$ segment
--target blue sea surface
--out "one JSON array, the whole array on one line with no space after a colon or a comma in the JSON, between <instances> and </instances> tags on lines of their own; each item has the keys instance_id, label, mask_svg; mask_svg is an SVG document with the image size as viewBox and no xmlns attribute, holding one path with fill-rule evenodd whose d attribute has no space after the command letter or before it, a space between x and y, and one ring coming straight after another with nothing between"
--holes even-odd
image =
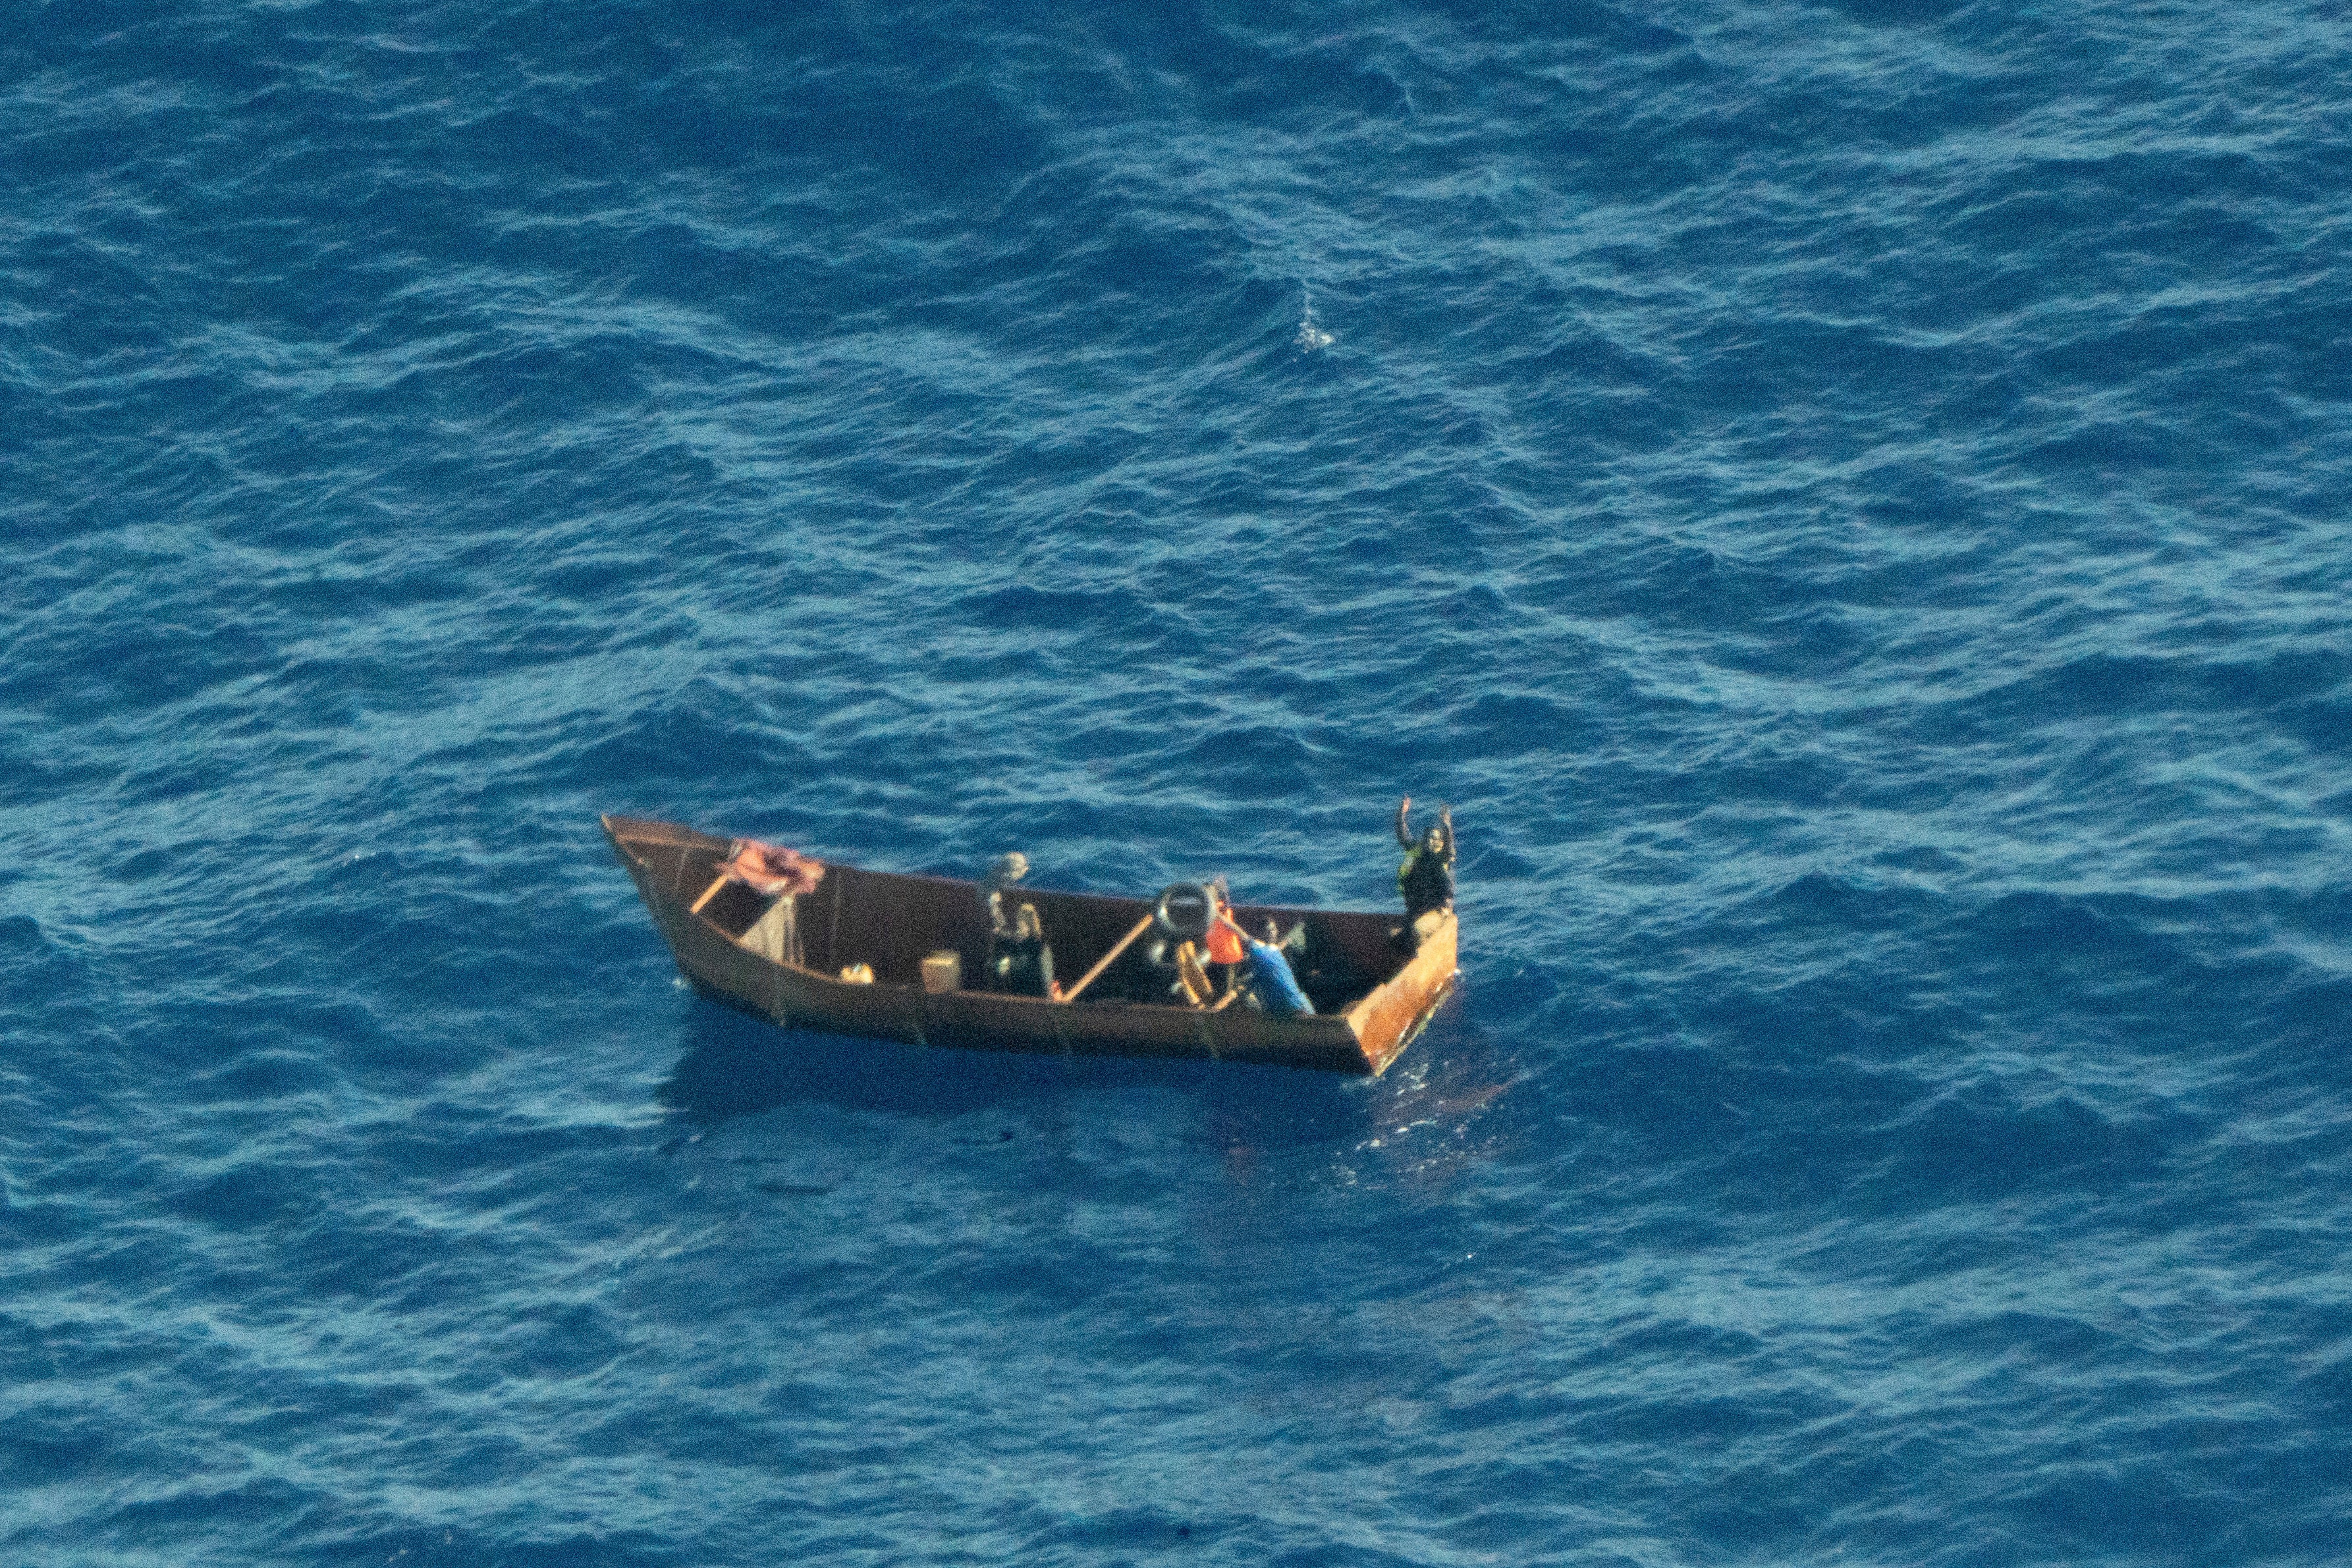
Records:
<instances>
[{"instance_id":1,"label":"blue sea surface","mask_svg":"<svg viewBox=\"0 0 2352 1568\"><path fill-rule=\"evenodd\" d=\"M0 0L0 1563L78 1565L1114 1564L2334 1565L2352 1552L2352 16L2338 1L1895 0L1005 4L701 0ZM1464 972L1459 994L1384 1078L928 1051L772 1030L688 992L597 828L601 810L658 816L872 867L969 875L1019 847L1044 885L1131 894L1220 871L1244 901L1394 908L1394 803L1457 814Z\"/></svg>"}]
</instances>

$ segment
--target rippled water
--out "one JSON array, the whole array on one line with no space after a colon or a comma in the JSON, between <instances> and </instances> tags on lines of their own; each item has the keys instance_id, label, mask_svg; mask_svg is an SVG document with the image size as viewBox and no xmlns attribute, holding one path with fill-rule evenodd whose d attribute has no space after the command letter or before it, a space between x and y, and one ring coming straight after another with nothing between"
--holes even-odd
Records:
<instances>
[{"instance_id":1,"label":"rippled water","mask_svg":"<svg viewBox=\"0 0 2352 1568\"><path fill-rule=\"evenodd\" d=\"M1845 4L1238 6L28 4L0 26L0 1555L33 1563L2321 1563L2352 1552L2352 24L2336 5ZM691 998L595 831L600 810L662 815L879 867L970 873L1018 845L1046 884L1129 893L1219 869L1247 899L1381 908L1394 895L1386 813L1406 790L1461 819L1465 988L1385 1079L983 1057L781 1033Z\"/></svg>"}]
</instances>

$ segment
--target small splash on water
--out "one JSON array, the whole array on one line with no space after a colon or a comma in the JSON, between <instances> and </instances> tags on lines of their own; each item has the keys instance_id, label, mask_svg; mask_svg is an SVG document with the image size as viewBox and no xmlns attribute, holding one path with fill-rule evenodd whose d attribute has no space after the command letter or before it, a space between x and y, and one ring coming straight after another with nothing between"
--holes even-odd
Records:
<instances>
[{"instance_id":1,"label":"small splash on water","mask_svg":"<svg viewBox=\"0 0 2352 1568\"><path fill-rule=\"evenodd\" d=\"M1302 314L1295 341L1302 352L1310 352L1330 346L1335 340L1334 335L1318 325L1314 315L1310 293L1302 285Z\"/></svg>"}]
</instances>

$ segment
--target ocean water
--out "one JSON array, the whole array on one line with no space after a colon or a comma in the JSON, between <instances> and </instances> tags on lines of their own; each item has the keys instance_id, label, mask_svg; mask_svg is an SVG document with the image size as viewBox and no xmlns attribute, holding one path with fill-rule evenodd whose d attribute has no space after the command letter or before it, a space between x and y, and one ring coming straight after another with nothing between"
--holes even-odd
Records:
<instances>
[{"instance_id":1,"label":"ocean water","mask_svg":"<svg viewBox=\"0 0 2352 1568\"><path fill-rule=\"evenodd\" d=\"M1901 0L1099 5L5 0L0 41L0 1563L36 1564L2326 1564L2352 1557L2352 19L2340 5ZM1048 885L1132 894L1217 870L1250 900L1389 907L1399 795L1460 821L1463 988L1384 1079L932 1052L770 1030L687 992L595 827L601 810L657 815L877 867L971 873L1017 846Z\"/></svg>"}]
</instances>

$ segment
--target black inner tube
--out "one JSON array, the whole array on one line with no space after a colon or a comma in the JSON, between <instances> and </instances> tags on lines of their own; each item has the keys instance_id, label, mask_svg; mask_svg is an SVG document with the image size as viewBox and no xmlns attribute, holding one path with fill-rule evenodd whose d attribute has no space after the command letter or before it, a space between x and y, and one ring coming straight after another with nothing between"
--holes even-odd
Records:
<instances>
[{"instance_id":1,"label":"black inner tube","mask_svg":"<svg viewBox=\"0 0 2352 1568\"><path fill-rule=\"evenodd\" d=\"M1162 932L1180 940L1199 942L1206 937L1215 904L1208 889L1201 884L1178 883L1166 887L1160 896L1154 909L1155 922Z\"/></svg>"}]
</instances>

